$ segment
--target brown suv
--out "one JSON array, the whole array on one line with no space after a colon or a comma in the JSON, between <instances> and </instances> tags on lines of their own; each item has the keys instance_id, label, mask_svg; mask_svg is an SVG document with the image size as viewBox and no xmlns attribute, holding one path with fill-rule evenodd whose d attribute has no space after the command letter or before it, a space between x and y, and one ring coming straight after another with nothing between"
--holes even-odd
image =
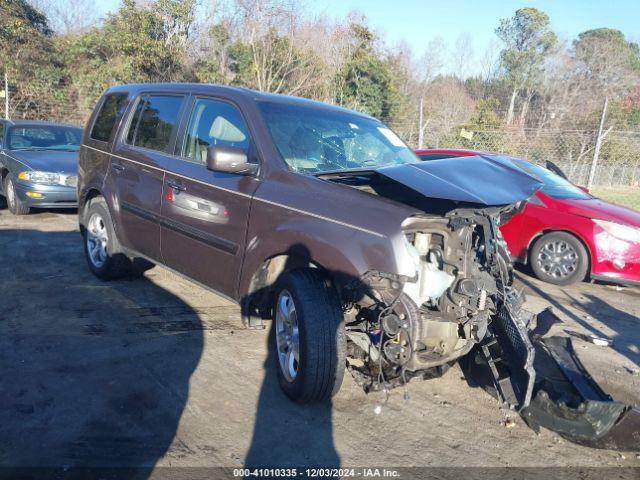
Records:
<instances>
[{"instance_id":1,"label":"brown suv","mask_svg":"<svg viewBox=\"0 0 640 480\"><path fill-rule=\"evenodd\" d=\"M89 268L100 278L111 279L141 271L157 262L240 303L246 325L259 328L265 319L274 319L275 347L280 384L291 399L302 402L326 399L339 389L346 366L365 389L390 388L414 378L437 375L462 356L466 373L516 409L535 427L545 425L584 443L602 444L603 434L593 426L609 422L632 431L640 413L605 397L598 401L572 386L581 367L565 340L545 343L542 335L556 319L550 312L536 317L521 309L521 295L513 288L510 258L497 227L542 185L502 156L481 156L421 162L393 132L373 118L341 108L307 100L221 86L177 84L123 85L106 91L85 129L79 164L80 221ZM570 373L537 380L532 361L563 358L554 368ZM605 415L588 413L606 402ZM593 380L580 376L580 387Z\"/></svg>"}]
</instances>

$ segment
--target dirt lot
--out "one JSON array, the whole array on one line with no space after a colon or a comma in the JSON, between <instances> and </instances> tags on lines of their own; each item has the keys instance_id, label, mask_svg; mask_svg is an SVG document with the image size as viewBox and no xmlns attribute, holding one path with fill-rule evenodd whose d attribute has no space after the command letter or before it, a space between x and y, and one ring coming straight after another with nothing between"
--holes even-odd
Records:
<instances>
[{"instance_id":1,"label":"dirt lot","mask_svg":"<svg viewBox=\"0 0 640 480\"><path fill-rule=\"evenodd\" d=\"M243 330L237 306L160 268L151 269L143 279L105 283L94 278L86 267L74 213L48 212L17 218L4 209L0 213L0 466L187 466L191 467L260 465L399 466L640 466L640 456L585 448L566 442L546 430L538 436L511 413L500 410L494 400L482 391L468 387L456 366L441 379L411 383L405 391L396 389L378 413L384 394L365 395L349 376L331 406L300 407L289 402L279 391L267 349L268 332ZM578 352L605 388L621 399L638 402L640 387L640 289L584 284L567 288L549 287L522 273L519 281L529 293L528 307L535 312L551 304L565 322L553 329L610 336L616 341L613 349L575 341ZM505 427L507 416L516 423Z\"/></svg>"}]
</instances>

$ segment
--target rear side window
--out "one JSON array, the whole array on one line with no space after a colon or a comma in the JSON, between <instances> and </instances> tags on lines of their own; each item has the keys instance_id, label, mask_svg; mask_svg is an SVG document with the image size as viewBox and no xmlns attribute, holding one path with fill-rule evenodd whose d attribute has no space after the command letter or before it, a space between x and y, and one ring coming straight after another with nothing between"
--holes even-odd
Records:
<instances>
[{"instance_id":1,"label":"rear side window","mask_svg":"<svg viewBox=\"0 0 640 480\"><path fill-rule=\"evenodd\" d=\"M116 122L122 115L126 101L127 93L114 93L107 95L97 116L90 135L92 139L107 142L109 139L114 126Z\"/></svg>"},{"instance_id":2,"label":"rear side window","mask_svg":"<svg viewBox=\"0 0 640 480\"><path fill-rule=\"evenodd\" d=\"M183 97L177 96L149 95L141 98L137 106L127 134L127 144L164 152L169 152L170 142L172 133L178 121Z\"/></svg>"},{"instance_id":3,"label":"rear side window","mask_svg":"<svg viewBox=\"0 0 640 480\"><path fill-rule=\"evenodd\" d=\"M4 134L5 126L3 122L0 122L0 148L4 147L3 146L4 140Z\"/></svg>"}]
</instances>

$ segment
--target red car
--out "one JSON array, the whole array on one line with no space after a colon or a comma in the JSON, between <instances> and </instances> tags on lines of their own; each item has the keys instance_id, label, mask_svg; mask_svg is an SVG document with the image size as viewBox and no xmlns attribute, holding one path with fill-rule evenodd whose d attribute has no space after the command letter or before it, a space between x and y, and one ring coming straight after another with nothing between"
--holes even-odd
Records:
<instances>
[{"instance_id":1,"label":"red car","mask_svg":"<svg viewBox=\"0 0 640 480\"><path fill-rule=\"evenodd\" d=\"M585 188L576 186L561 176L544 167L519 159L512 159L520 168L539 177L545 185L527 203L523 210L500 228L515 261L529 265L539 279L555 284L565 285L583 280L588 276L592 279L603 280L623 284L640 284L640 212L601 200L589 194ZM483 155L484 151L430 149L415 151L422 160L434 160L453 157Z\"/></svg>"}]
</instances>

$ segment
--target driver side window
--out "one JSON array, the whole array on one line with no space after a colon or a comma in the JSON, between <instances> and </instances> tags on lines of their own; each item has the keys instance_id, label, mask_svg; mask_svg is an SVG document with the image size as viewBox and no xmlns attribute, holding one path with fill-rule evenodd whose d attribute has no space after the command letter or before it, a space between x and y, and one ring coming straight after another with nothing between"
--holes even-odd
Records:
<instances>
[{"instance_id":1,"label":"driver side window","mask_svg":"<svg viewBox=\"0 0 640 480\"><path fill-rule=\"evenodd\" d=\"M209 146L220 145L240 148L247 152L249 147L250 141L249 133L243 118L237 108L227 102L209 99L196 99L184 137L181 155L186 159L205 165Z\"/></svg>"}]
</instances>

